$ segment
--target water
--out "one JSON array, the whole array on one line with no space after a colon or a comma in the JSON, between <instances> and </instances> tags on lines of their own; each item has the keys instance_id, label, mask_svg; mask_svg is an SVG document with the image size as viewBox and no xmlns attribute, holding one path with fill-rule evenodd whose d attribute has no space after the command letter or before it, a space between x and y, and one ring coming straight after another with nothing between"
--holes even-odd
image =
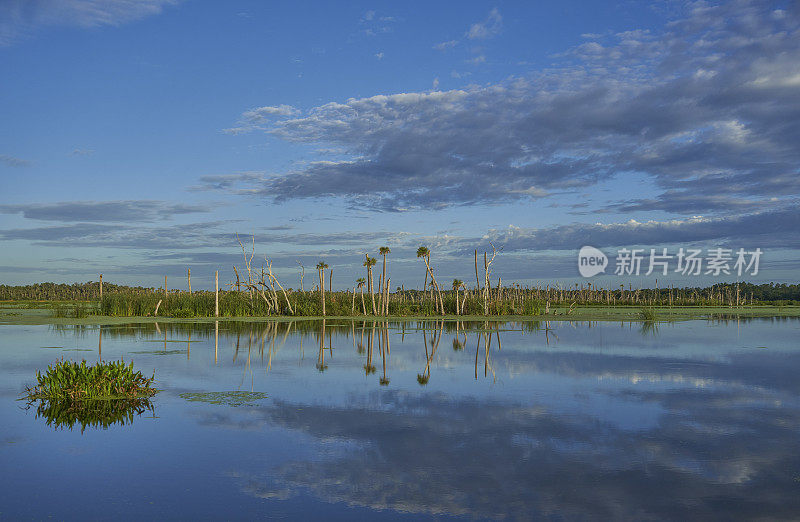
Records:
<instances>
[{"instance_id":1,"label":"water","mask_svg":"<svg viewBox=\"0 0 800 522\"><path fill-rule=\"evenodd\" d=\"M691 321L648 327L633 323L436 323L354 323L339 321L307 322L273 324L219 322L217 334L214 324L182 323L73 327L0 325L0 519L251 519L258 518L395 519L444 518L663 519L800 518L800 321L785 319L717 322ZM150 410L106 429L57 428L16 399L39 371L59 357L78 360L125 359L149 376L154 369L159 392Z\"/></svg>"}]
</instances>

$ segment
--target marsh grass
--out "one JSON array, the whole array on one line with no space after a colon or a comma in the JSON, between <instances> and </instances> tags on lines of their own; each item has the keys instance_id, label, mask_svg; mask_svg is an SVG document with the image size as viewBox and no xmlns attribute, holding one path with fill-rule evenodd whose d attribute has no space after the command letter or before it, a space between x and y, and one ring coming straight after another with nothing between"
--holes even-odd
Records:
<instances>
[{"instance_id":1,"label":"marsh grass","mask_svg":"<svg viewBox=\"0 0 800 522\"><path fill-rule=\"evenodd\" d=\"M219 318L261 317L372 317L502 316L572 315L573 307L630 307L634 315L640 308L725 307L731 310L764 305L793 306L800 298L800 285L754 285L746 283L721 283L705 288L631 288L604 288L588 283L524 286L517 284L502 286L500 278L492 285L488 277L474 287L466 285L456 278L452 290L440 288L406 289L402 286L393 291L381 281L377 299L379 312L361 301L365 278L358 278L352 291L326 291L323 298L317 290L300 291L282 287L271 273L268 279L251 280L248 270L248 279L241 282L237 271L237 282L226 285L231 289L219 291ZM54 317L80 319L95 315L115 317L152 317L191 318L216 317L215 292L207 291L185 292L174 289L166 293L163 289L107 285L100 300L97 283L67 286L46 284L21 287L0 286L0 299L11 299L1 304L12 308L51 309ZM372 301L372 293L367 293L364 300ZM567 313L561 310L569 305Z\"/></svg>"},{"instance_id":2,"label":"marsh grass","mask_svg":"<svg viewBox=\"0 0 800 522\"><path fill-rule=\"evenodd\" d=\"M87 317L96 314L98 310L97 307L85 302L77 302L75 303L54 303L52 306L53 312L53 316L57 318L74 318L78 319Z\"/></svg>"},{"instance_id":3,"label":"marsh grass","mask_svg":"<svg viewBox=\"0 0 800 522\"><path fill-rule=\"evenodd\" d=\"M99 312L103 316L122 317L153 316L158 305L158 316L183 318L198 317L213 317L215 312L215 296L213 292L171 293L165 297L163 293L159 292L138 293L134 292L118 292L104 295L100 303ZM221 317L234 317L265 316L270 315L267 303L261 299L243 292L220 292L219 301L220 313ZM289 315L287 309L284 315Z\"/></svg>"},{"instance_id":4,"label":"marsh grass","mask_svg":"<svg viewBox=\"0 0 800 522\"><path fill-rule=\"evenodd\" d=\"M706 287L633 288L624 286L603 288L589 283L524 286L513 284L499 288L499 279L496 285L492 284L489 306L503 307L502 302L506 301L517 308L525 308L530 301L538 301L544 309L547 302L555 307L575 302L579 305L664 306L725 306L762 305L794 306L800 304L800 284L752 283L719 283ZM214 292L207 291L185 293L173 290L165 297L162 289L117 285L105 281L103 287L104 315L119 316L141 316L152 315L159 300L163 298L170 312L161 315L211 316L213 312ZM100 286L98 282L91 281L86 283L65 284L43 283L21 286L0 285L0 301L25 309L51 308L51 302L69 303L82 302L88 305L88 314L94 313L92 308L100 298ZM287 287L289 299L302 301L307 310L293 314L283 310L287 305L284 299L271 314L258 312L258 307L269 309L265 300L251 299L248 291L220 290L222 316L255 316L277 315L322 316L319 294L313 291L293 291ZM399 301L402 306L414 300L423 309L434 308L433 297L430 292L403 288ZM326 292L326 310L329 316L356 315L330 312L328 308L331 302L339 302L340 308L352 308L352 293ZM461 289L468 294L467 301L483 305L483 289L465 286ZM445 307L455 309L455 292L442 290ZM482 312L472 309L456 315L501 315L490 311ZM267 281L262 274L260 288L266 291L276 281L273 276ZM392 291L389 299L390 307L398 301L396 294ZM534 315L522 310L511 315ZM312 314L308 309L320 308Z\"/></svg>"},{"instance_id":5,"label":"marsh grass","mask_svg":"<svg viewBox=\"0 0 800 522\"><path fill-rule=\"evenodd\" d=\"M655 309L651 307L642 307L639 313L639 319L643 321L652 322L657 321L658 317L657 313Z\"/></svg>"},{"instance_id":6,"label":"marsh grass","mask_svg":"<svg viewBox=\"0 0 800 522\"><path fill-rule=\"evenodd\" d=\"M163 293L117 292L104 295L96 312L90 310L86 313L97 313L104 316L121 317L153 316L158 305L158 316L177 318L214 317L215 310L214 292L170 293L165 297ZM323 311L319 293L310 291L296 291L287 293L291 309L285 300L278 300L278 309L272 308L260 296L238 291L226 291L219 294L219 317L265 317L269 316L322 317ZM388 305L388 316L436 316L440 313L434 300L424 298L425 294L417 291L407 291L401 296L391 293ZM493 300L489 307L489 315L538 315L543 309L542 303L534 299L520 300L506 298ZM363 317L360 305L353 308L352 292L325 292L325 315L340 317ZM469 294L462 307L458 306L460 315L484 315L483 299ZM442 303L446 314L455 315L457 308L455 292L442 292Z\"/></svg>"}]
</instances>

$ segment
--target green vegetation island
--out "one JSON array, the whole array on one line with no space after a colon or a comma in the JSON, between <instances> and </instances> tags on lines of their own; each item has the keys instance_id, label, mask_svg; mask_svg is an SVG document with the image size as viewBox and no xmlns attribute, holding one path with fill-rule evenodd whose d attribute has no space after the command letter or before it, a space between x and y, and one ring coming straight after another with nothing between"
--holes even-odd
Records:
<instances>
[{"instance_id":1,"label":"green vegetation island","mask_svg":"<svg viewBox=\"0 0 800 522\"><path fill-rule=\"evenodd\" d=\"M37 418L43 417L49 427L72 430L74 426L79 425L82 433L89 427L106 429L114 424L131 424L134 418L147 410L154 410L150 398L158 392L152 386L155 376L148 378L134 368L132 362L116 361L104 361L89 365L85 360L77 362L62 359L49 366L44 373L36 371L36 385L27 387L21 400L27 401L28 409L35 406Z\"/></svg>"}]
</instances>

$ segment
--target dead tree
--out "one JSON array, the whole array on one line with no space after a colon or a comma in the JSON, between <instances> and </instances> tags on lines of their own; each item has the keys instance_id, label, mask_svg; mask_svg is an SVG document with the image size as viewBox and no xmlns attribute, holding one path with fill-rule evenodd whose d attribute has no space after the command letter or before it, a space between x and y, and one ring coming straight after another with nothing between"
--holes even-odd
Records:
<instances>
[{"instance_id":1,"label":"dead tree","mask_svg":"<svg viewBox=\"0 0 800 522\"><path fill-rule=\"evenodd\" d=\"M296 263L300 266L301 270L300 279L301 292L304 292L303 282L304 274L304 265L298 260L296 260Z\"/></svg>"},{"instance_id":2,"label":"dead tree","mask_svg":"<svg viewBox=\"0 0 800 522\"><path fill-rule=\"evenodd\" d=\"M488 253L484 252L484 270L485 274L484 281L483 297L484 305L484 315L489 315L489 303L491 288L490 275L491 277L491 266L498 252L493 243L490 243L493 251L490 260L487 256Z\"/></svg>"}]
</instances>

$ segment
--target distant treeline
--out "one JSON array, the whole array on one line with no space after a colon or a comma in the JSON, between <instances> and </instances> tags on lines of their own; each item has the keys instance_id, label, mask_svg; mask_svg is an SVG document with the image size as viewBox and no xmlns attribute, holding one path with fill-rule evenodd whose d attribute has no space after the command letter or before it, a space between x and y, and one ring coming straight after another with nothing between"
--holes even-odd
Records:
<instances>
[{"instance_id":1,"label":"distant treeline","mask_svg":"<svg viewBox=\"0 0 800 522\"><path fill-rule=\"evenodd\" d=\"M100 282L91 282L67 284L47 282L21 286L0 285L0 300L67 300L86 301L100 299ZM122 292L147 293L155 290L154 288L134 287L103 282L103 292Z\"/></svg>"},{"instance_id":2,"label":"distant treeline","mask_svg":"<svg viewBox=\"0 0 800 522\"><path fill-rule=\"evenodd\" d=\"M633 288L629 286L604 288L588 283L565 285L556 284L532 286L512 285L469 290L461 281L454 281L461 290L457 307L457 289L440 289L441 306L448 312L463 315L488 311L528 314L550 306L575 304L590 305L701 305L800 304L800 284L770 283L761 284L741 283L721 283L706 287ZM104 282L102 288L104 298L100 308L108 315L144 315L153 313L158 302L163 299L162 308L164 312L214 315L214 292L170 290L166 296L162 288L133 287ZM319 289L300 291L286 288L286 297L263 284L263 290L220 290L220 315L273 315L277 313L289 315L321 315ZM69 284L43 283L21 286L0 285L0 301L100 301L100 282ZM391 312L437 314L436 296L433 288L422 290L399 287L386 297ZM324 292L326 305L334 308L326 315L385 315L373 312L372 296L360 287L355 291ZM293 306L289 313L289 301ZM378 302L384 297L377 295Z\"/></svg>"},{"instance_id":3,"label":"distant treeline","mask_svg":"<svg viewBox=\"0 0 800 522\"><path fill-rule=\"evenodd\" d=\"M235 317L294 316L298 317L335 316L365 317L410 316L463 316L556 315L556 308L567 308L566 314L571 314L575 306L718 306L737 307L768 304L787 305L800 304L800 284L782 284L720 283L706 287L690 287L634 288L630 285L602 286L591 280L568 284L540 284L534 285L507 284L493 272L493 263L500 252L492 245L492 252L483 252L482 267L478 250L473 250L474 280L470 269L467 279L437 280L431 261L431 250L425 245L417 249L416 256L425 267L424 282L421 289L406 289L404 285L392 286L388 261L391 250L387 245L377 248L377 255L383 259L378 269L378 259L365 253L363 276L350 281L350 289L333 291L333 269L321 259L316 265L316 279L309 266L309 279L304 286L306 267L298 261L300 272L300 290L284 287L272 270L272 261L265 257L260 267L252 265L256 250L254 237L244 243L237 234L236 239L242 251L244 266L232 266L236 281L219 286L219 272L215 271L215 291L191 291L191 269L187 267L186 291L168 288L165 275L163 288L134 287L103 283L103 276L99 273L99 281L72 285L49 283L20 286L0 285L0 301L53 301L54 315L62 317L80 317L97 314L106 316ZM38 307L39 302L21 306Z\"/></svg>"}]
</instances>

